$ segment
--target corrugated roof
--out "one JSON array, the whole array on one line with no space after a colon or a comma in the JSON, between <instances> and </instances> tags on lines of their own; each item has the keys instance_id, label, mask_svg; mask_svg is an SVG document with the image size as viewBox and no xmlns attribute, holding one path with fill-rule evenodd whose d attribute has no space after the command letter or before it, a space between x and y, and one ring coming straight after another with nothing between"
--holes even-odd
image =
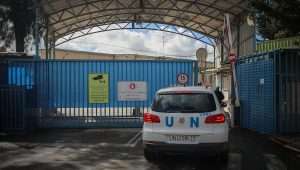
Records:
<instances>
[{"instance_id":1,"label":"corrugated roof","mask_svg":"<svg viewBox=\"0 0 300 170\"><path fill-rule=\"evenodd\" d=\"M159 23L177 26L201 33L211 38L217 38L222 31L223 19L224 13L229 13L233 18L248 10L247 9L248 0L42 0L41 5L43 9L43 13L48 17L48 27L50 32L49 36L54 36L56 40L72 33L95 27L100 28L100 26L116 23L137 23L141 22L152 23Z\"/></svg>"}]
</instances>

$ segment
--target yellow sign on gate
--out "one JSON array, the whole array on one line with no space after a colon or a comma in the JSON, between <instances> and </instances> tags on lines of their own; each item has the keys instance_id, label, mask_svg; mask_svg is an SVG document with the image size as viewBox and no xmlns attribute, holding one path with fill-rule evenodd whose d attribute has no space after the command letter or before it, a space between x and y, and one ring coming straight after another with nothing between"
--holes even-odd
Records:
<instances>
[{"instance_id":1,"label":"yellow sign on gate","mask_svg":"<svg viewBox=\"0 0 300 170\"><path fill-rule=\"evenodd\" d=\"M88 97L89 103L93 104L100 103L108 103L109 101L109 85L108 74L106 73L91 73L93 74L88 74L88 92L89 96Z\"/></svg>"}]
</instances>

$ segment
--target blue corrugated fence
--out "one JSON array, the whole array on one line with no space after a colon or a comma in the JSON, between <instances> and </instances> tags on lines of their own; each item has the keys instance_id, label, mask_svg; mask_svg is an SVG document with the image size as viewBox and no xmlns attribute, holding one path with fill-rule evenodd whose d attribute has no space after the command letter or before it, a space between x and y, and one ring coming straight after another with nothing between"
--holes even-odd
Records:
<instances>
[{"instance_id":1,"label":"blue corrugated fence","mask_svg":"<svg viewBox=\"0 0 300 170\"><path fill-rule=\"evenodd\" d=\"M284 50L276 50L271 52L256 54L240 59L237 64L237 71L239 88L239 92L241 104L241 127L252 129L262 133L272 134L279 133L300 133L300 101L298 97L300 93L300 66L299 68L300 60L300 49L286 49Z\"/></svg>"},{"instance_id":2,"label":"blue corrugated fence","mask_svg":"<svg viewBox=\"0 0 300 170\"><path fill-rule=\"evenodd\" d=\"M176 85L176 81L177 75L183 73L188 75L189 79L187 85L193 85L194 79L194 61L185 60L163 61L110 61L88 60L10 60L8 63L8 84L11 86L21 86L27 89L34 91L36 98L31 100L36 100L35 110L40 117L39 122L40 127L68 127L72 128L89 127L140 127L142 123L141 117L143 113L148 111L155 93L158 89ZM93 73L102 74L108 74L108 103L98 103L96 104L89 102L89 92L88 75ZM117 86L119 81L126 81L145 82L147 85L147 99L143 101L118 101L118 90Z\"/></svg>"}]
</instances>

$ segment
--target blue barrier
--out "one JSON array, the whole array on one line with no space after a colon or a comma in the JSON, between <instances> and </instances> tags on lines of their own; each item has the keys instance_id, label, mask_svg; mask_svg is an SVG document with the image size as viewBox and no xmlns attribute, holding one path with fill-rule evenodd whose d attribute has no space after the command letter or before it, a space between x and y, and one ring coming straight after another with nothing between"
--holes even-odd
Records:
<instances>
[{"instance_id":1,"label":"blue barrier","mask_svg":"<svg viewBox=\"0 0 300 170\"><path fill-rule=\"evenodd\" d=\"M95 127L111 125L110 127L120 127L120 123L113 123L116 122L123 122L121 126L132 127L141 126L141 122L140 118L144 112L149 111L149 109L155 93L158 89L173 86L177 84L177 75L183 73L188 75L189 79L186 85L193 85L195 81L194 77L196 62L189 60L177 60L159 61L155 60L139 61L110 61L88 60L10 60L8 63L8 84L11 86L21 86L32 90L35 94L36 107L39 113L43 127ZM101 73L108 74L108 91L109 89L108 103L89 103L89 92L88 75L93 73ZM119 81L141 81L147 83L147 99L143 101L118 101L118 90L117 86ZM135 124L131 120L127 122L120 118L135 118ZM112 123L107 123L108 118L114 118Z\"/></svg>"}]
</instances>

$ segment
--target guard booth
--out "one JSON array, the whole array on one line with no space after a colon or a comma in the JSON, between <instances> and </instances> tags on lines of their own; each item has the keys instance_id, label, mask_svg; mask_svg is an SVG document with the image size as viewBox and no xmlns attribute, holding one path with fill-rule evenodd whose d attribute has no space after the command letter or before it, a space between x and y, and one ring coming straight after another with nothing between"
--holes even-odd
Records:
<instances>
[{"instance_id":1,"label":"guard booth","mask_svg":"<svg viewBox=\"0 0 300 170\"><path fill-rule=\"evenodd\" d=\"M151 104L156 91L161 88L173 86L177 86L177 79L179 75L184 75L185 81L185 85L192 85L196 82L195 71L197 71L197 65L195 61L189 60L172 60L127 61L74 60L44 60L22 59L9 59L1 62L5 65L6 70L2 72L7 78L7 82L1 84L10 87L22 88L31 94L24 96L24 102L29 104L23 104L26 114L32 114L36 117L29 120L36 120L37 127L42 128L70 128L127 127L141 127L143 122L143 114L150 110ZM10 105L14 106L19 103L10 101ZM3 100L5 96L1 93Z\"/></svg>"}]
</instances>

